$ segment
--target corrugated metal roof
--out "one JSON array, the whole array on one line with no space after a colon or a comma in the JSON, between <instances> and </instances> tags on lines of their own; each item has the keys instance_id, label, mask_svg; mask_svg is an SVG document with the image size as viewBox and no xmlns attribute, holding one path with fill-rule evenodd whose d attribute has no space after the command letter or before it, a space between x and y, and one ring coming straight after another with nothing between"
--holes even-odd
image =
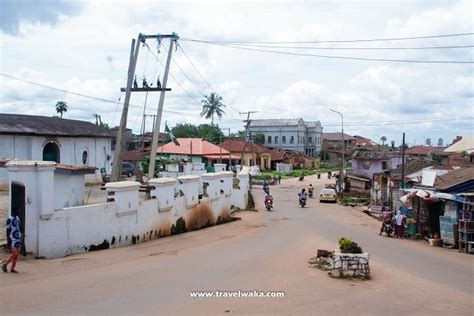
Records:
<instances>
[{"instance_id":1,"label":"corrugated metal roof","mask_svg":"<svg viewBox=\"0 0 474 316\"><path fill-rule=\"evenodd\" d=\"M341 141L342 139L342 133L340 132L331 132L329 133L323 133L322 138L323 140L332 141ZM356 138L352 136L345 133L344 134L344 139L345 141L349 140L353 140Z\"/></svg>"},{"instance_id":2,"label":"corrugated metal roof","mask_svg":"<svg viewBox=\"0 0 474 316\"><path fill-rule=\"evenodd\" d=\"M274 126L298 126L301 119L257 119L255 120L251 120L250 123L250 127L258 127L263 126L261 127Z\"/></svg>"},{"instance_id":3,"label":"corrugated metal roof","mask_svg":"<svg viewBox=\"0 0 474 316\"><path fill-rule=\"evenodd\" d=\"M114 138L113 134L107 130L90 122L66 119L57 117L51 117L28 115L6 114L0 114L0 134L25 135L48 136L81 137L99 137Z\"/></svg>"},{"instance_id":4,"label":"corrugated metal roof","mask_svg":"<svg viewBox=\"0 0 474 316\"><path fill-rule=\"evenodd\" d=\"M435 184L435 188L442 190L446 190L453 187L469 181L474 181L474 168L461 168L456 170L451 171L437 178Z\"/></svg>"}]
</instances>

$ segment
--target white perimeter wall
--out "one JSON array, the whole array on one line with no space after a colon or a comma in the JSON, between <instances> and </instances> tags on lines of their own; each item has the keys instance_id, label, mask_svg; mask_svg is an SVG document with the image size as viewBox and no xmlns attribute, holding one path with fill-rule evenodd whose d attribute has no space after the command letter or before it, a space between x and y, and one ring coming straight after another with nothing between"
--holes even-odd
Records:
<instances>
[{"instance_id":1,"label":"white perimeter wall","mask_svg":"<svg viewBox=\"0 0 474 316\"><path fill-rule=\"evenodd\" d=\"M187 230L193 230L229 220L232 206L245 209L248 195L248 174L244 171L239 174L239 188L233 188L233 172L227 172L206 174L204 181L208 183L207 196L199 199L199 192L203 179L197 176L187 176L176 179L168 178L150 179L151 191L149 200L139 200L138 192L140 184L136 182L115 182L106 184L107 195L101 204L64 207L64 205L73 205L80 202L84 195L84 186L80 176L54 174L54 163L47 162L37 163L33 161L27 162L15 161L8 164L10 182L16 182L24 185L26 194L26 223L25 240L26 250L40 257L52 258L65 256L69 254L87 251L99 247L107 248L127 245L169 235L180 217L184 220Z\"/></svg>"}]
</instances>

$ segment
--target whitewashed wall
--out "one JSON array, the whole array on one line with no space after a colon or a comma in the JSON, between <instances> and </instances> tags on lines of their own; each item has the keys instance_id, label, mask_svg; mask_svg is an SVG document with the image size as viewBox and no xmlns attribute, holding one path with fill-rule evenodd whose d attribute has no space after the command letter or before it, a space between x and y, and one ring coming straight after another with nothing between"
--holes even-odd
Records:
<instances>
[{"instance_id":1,"label":"whitewashed wall","mask_svg":"<svg viewBox=\"0 0 474 316\"><path fill-rule=\"evenodd\" d=\"M184 231L176 228L182 222L188 231L229 221L232 205L245 209L248 189L248 174L238 174L241 181L241 190L232 188L233 174L229 172L206 174L204 181L209 182L208 197L199 198L200 176L188 176L175 178L160 178L150 180L151 191L149 200L139 200L138 192L140 184L136 182L113 182L106 185L106 196L101 204L56 208L72 201L77 197L70 192L77 190L78 183L76 179L68 181L65 174L58 177L54 174L54 163L43 162L39 168L30 162L11 162L8 166L10 173L10 181L16 181L25 185L26 193L28 199L25 238L27 251L35 254L40 257L51 258L60 257L74 253L128 245L153 239Z\"/></svg>"}]
</instances>

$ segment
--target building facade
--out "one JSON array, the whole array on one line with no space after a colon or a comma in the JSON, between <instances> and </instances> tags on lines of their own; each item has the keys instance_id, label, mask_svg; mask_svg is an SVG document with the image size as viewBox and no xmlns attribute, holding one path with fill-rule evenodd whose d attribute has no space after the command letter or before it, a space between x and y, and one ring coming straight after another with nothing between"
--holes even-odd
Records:
<instances>
[{"instance_id":1,"label":"building facade","mask_svg":"<svg viewBox=\"0 0 474 316\"><path fill-rule=\"evenodd\" d=\"M96 173L86 175L86 182L98 182L102 181L101 171L110 174L113 154L111 146L113 135L105 129L89 122L54 117L8 114L0 114L0 159L9 159L53 161L63 165L88 166L96 168ZM0 184L5 184L7 180L7 171L0 167Z\"/></svg>"},{"instance_id":2,"label":"building facade","mask_svg":"<svg viewBox=\"0 0 474 316\"><path fill-rule=\"evenodd\" d=\"M305 154L311 157L317 158L321 149L322 137L322 129L320 121L312 121L306 122L301 118L299 119L277 119L255 120L250 120L249 129L250 136L257 134L264 134L264 146L271 148L277 148Z\"/></svg>"}]
</instances>

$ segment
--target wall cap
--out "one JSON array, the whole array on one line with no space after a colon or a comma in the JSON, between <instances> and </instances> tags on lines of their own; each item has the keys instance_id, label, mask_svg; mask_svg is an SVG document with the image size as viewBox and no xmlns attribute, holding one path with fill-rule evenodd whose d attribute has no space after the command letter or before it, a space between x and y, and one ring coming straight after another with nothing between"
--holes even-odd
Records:
<instances>
[{"instance_id":1,"label":"wall cap","mask_svg":"<svg viewBox=\"0 0 474 316\"><path fill-rule=\"evenodd\" d=\"M232 177L234 176L234 172L230 171L223 171L219 173L221 176L226 177Z\"/></svg>"},{"instance_id":2,"label":"wall cap","mask_svg":"<svg viewBox=\"0 0 474 316\"><path fill-rule=\"evenodd\" d=\"M29 170L37 169L50 170L54 170L56 166L56 162L45 161L23 160L12 160L4 165L8 168L13 170L26 169L31 169Z\"/></svg>"},{"instance_id":3,"label":"wall cap","mask_svg":"<svg viewBox=\"0 0 474 316\"><path fill-rule=\"evenodd\" d=\"M184 176L181 176L177 178L178 180L186 183L191 182L195 182L199 181L200 177L195 175L188 175Z\"/></svg>"},{"instance_id":4,"label":"wall cap","mask_svg":"<svg viewBox=\"0 0 474 316\"><path fill-rule=\"evenodd\" d=\"M219 173L206 173L201 175L201 177L204 179L217 179L221 176L220 175Z\"/></svg>"},{"instance_id":5,"label":"wall cap","mask_svg":"<svg viewBox=\"0 0 474 316\"><path fill-rule=\"evenodd\" d=\"M162 178L158 178L150 179L148 182L149 185L154 186L160 187L161 186L168 186L175 185L177 180L174 178L168 177L164 177Z\"/></svg>"},{"instance_id":6,"label":"wall cap","mask_svg":"<svg viewBox=\"0 0 474 316\"><path fill-rule=\"evenodd\" d=\"M117 190L122 191L127 191L138 190L141 184L139 182L131 181L123 181L119 182L112 182L106 183L105 187L107 191Z\"/></svg>"}]
</instances>

